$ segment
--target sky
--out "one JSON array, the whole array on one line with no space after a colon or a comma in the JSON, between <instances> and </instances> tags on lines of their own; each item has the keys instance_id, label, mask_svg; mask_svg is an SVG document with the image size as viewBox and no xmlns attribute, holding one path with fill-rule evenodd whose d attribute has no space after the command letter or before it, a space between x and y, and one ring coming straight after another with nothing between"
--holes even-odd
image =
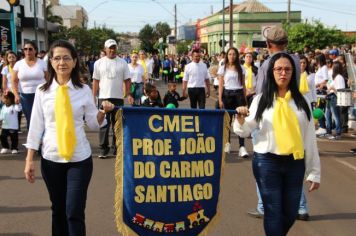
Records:
<instances>
[{"instance_id":1,"label":"sky","mask_svg":"<svg viewBox=\"0 0 356 236\"><path fill-rule=\"evenodd\" d=\"M160 21L167 22L172 28L174 25L174 4L177 4L177 14L178 26L192 21L193 22L200 18L204 18L222 9L223 4L223 0L60 0L60 4L65 5L80 5L84 7L88 13L89 21L88 25L90 29L95 26L99 27L105 25L117 32L139 32L142 27L146 24L153 25ZM291 11L302 11L302 20L310 20L315 19L319 20L324 24L331 27L335 27L344 31L356 31L356 0L291 0ZM259 1L274 11L287 11L287 0L261 0ZM233 0L234 4L244 2L241 0ZM226 7L230 4L230 0L225 0Z\"/></svg>"}]
</instances>

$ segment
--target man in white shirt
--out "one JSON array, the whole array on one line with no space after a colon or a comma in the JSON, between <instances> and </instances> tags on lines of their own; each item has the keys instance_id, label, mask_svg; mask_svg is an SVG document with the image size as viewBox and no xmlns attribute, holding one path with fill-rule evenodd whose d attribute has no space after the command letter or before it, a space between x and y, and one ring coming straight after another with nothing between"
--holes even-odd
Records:
<instances>
[{"instance_id":1,"label":"man in white shirt","mask_svg":"<svg viewBox=\"0 0 356 236\"><path fill-rule=\"evenodd\" d=\"M133 105L133 98L130 92L130 88L131 84L129 68L125 60L122 59L117 56L117 45L116 41L112 39L108 39L105 43L105 48L106 56L101 58L94 63L93 82L93 86L92 91L95 98L99 89L99 105L105 100L109 101L116 106L123 106L124 102L123 83L125 83L125 91L128 96L128 102ZM109 135L110 126L112 123L112 128L114 131L115 117L117 109L115 109L106 115L107 125L101 128L99 134L99 139L101 151L99 158L106 158L110 150L108 137ZM113 132L112 146L114 147L114 155L116 155L115 136L115 132Z\"/></svg>"},{"instance_id":2,"label":"man in white shirt","mask_svg":"<svg viewBox=\"0 0 356 236\"><path fill-rule=\"evenodd\" d=\"M188 97L186 91L188 87L188 93L190 100L190 104L191 108L197 108L197 104L199 107L199 109L205 109L206 97L210 97L210 83L209 79L208 70L206 64L200 61L200 50L194 50L192 55L193 61L187 65L186 64L184 73L183 82L183 97Z\"/></svg>"}]
</instances>

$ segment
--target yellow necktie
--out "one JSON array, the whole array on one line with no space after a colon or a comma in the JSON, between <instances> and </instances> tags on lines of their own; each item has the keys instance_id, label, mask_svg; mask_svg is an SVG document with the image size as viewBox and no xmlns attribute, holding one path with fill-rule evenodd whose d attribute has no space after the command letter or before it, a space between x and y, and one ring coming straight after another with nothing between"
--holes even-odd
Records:
<instances>
[{"instance_id":1,"label":"yellow necktie","mask_svg":"<svg viewBox=\"0 0 356 236\"><path fill-rule=\"evenodd\" d=\"M301 74L300 81L299 89L302 94L305 94L309 92L309 89L307 77L307 73L305 72L304 72Z\"/></svg>"},{"instance_id":2,"label":"yellow necktie","mask_svg":"<svg viewBox=\"0 0 356 236\"><path fill-rule=\"evenodd\" d=\"M245 63L244 66L244 67L246 70L247 76L247 80L245 84L247 90L248 89L252 89L253 87L252 72L253 74L252 70L252 66L250 66Z\"/></svg>"},{"instance_id":3,"label":"yellow necktie","mask_svg":"<svg viewBox=\"0 0 356 236\"><path fill-rule=\"evenodd\" d=\"M70 161L74 153L76 145L76 136L74 124L74 119L68 90L68 86L64 85L58 87L56 94L55 103L55 110L56 130L57 136L58 154L67 161Z\"/></svg>"},{"instance_id":4,"label":"yellow necktie","mask_svg":"<svg viewBox=\"0 0 356 236\"><path fill-rule=\"evenodd\" d=\"M303 159L304 157L304 147L300 127L296 114L293 110L288 103L291 98L291 92L289 91L285 94L285 98L277 97L275 104L273 119L272 125L273 125L275 140L276 140L277 150L281 155L288 155L293 154L294 160Z\"/></svg>"}]
</instances>

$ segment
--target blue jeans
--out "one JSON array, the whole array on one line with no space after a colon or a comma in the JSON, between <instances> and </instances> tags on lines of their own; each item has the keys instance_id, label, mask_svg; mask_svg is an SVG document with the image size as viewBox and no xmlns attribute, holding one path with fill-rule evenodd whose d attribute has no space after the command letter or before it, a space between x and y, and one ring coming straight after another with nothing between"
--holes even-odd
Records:
<instances>
[{"instance_id":1,"label":"blue jeans","mask_svg":"<svg viewBox=\"0 0 356 236\"><path fill-rule=\"evenodd\" d=\"M302 192L299 205L298 214L307 214L309 211L307 202L304 191L302 189ZM257 211L262 214L264 214L263 202L262 201L259 189L257 183L256 184L256 188L258 200L257 207Z\"/></svg>"},{"instance_id":2,"label":"blue jeans","mask_svg":"<svg viewBox=\"0 0 356 236\"><path fill-rule=\"evenodd\" d=\"M281 156L269 153L264 154L254 153L254 157L252 162L253 172L260 191L264 209L264 227L266 236L285 236L296 220L302 191L305 168L304 160L294 160L292 155L286 156Z\"/></svg>"},{"instance_id":3,"label":"blue jeans","mask_svg":"<svg viewBox=\"0 0 356 236\"><path fill-rule=\"evenodd\" d=\"M141 98L143 95L143 83L133 83L134 88L133 95L135 105L141 105Z\"/></svg>"},{"instance_id":4,"label":"blue jeans","mask_svg":"<svg viewBox=\"0 0 356 236\"><path fill-rule=\"evenodd\" d=\"M27 93L21 93L20 96L20 101L22 108L24 114L27 122L27 129L29 129L31 117L32 109L34 101L35 93L25 94Z\"/></svg>"},{"instance_id":5,"label":"blue jeans","mask_svg":"<svg viewBox=\"0 0 356 236\"><path fill-rule=\"evenodd\" d=\"M85 211L87 195L87 191L92 174L93 168L92 158L90 157L80 162L66 163L57 163L41 158L41 169L42 175L47 187L52 205L52 236L86 236L85 221Z\"/></svg>"},{"instance_id":6,"label":"blue jeans","mask_svg":"<svg viewBox=\"0 0 356 236\"><path fill-rule=\"evenodd\" d=\"M341 124L341 120L340 107L336 105L337 103L337 98L335 94L329 96L329 99L327 103L326 110L326 125L327 133L330 134L332 133L332 121L334 118L336 127L335 126L336 131L336 135L341 135L342 128Z\"/></svg>"}]
</instances>

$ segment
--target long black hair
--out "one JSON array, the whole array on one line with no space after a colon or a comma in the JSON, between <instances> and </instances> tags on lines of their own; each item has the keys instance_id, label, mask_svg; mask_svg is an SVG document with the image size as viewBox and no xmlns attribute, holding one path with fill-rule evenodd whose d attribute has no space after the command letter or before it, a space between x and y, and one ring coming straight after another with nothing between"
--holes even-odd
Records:
<instances>
[{"instance_id":1,"label":"long black hair","mask_svg":"<svg viewBox=\"0 0 356 236\"><path fill-rule=\"evenodd\" d=\"M288 89L290 90L292 97L299 111L304 109L309 121L311 117L311 113L308 104L300 92L297 84L296 71L296 66L293 59L289 54L285 53L276 53L270 60L267 72L267 77L265 81L265 85L263 88L262 96L260 98L255 118L257 122L261 121L263 112L267 109L272 107L275 99L278 95L278 87L275 81L273 69L276 61L281 58L285 58L289 60L293 68L292 72L292 76L290 81L288 85Z\"/></svg>"},{"instance_id":2,"label":"long black hair","mask_svg":"<svg viewBox=\"0 0 356 236\"><path fill-rule=\"evenodd\" d=\"M79 58L77 52L74 47L71 43L65 40L58 40L54 42L53 42L49 50L48 57L48 79L47 79L45 84L39 88L43 91L47 91L51 85L53 81L53 79L57 78L56 72L55 71L50 62L53 56L53 52L55 48L60 47L68 49L70 51L72 59L75 61L75 66L72 71L71 74L71 79L74 86L74 87L78 88L82 88L84 86L83 85L80 79L80 75Z\"/></svg>"},{"instance_id":3,"label":"long black hair","mask_svg":"<svg viewBox=\"0 0 356 236\"><path fill-rule=\"evenodd\" d=\"M302 60L304 60L306 62L306 66L305 70L309 76L310 72L310 64L306 56L302 55L299 55L300 62Z\"/></svg>"},{"instance_id":4,"label":"long black hair","mask_svg":"<svg viewBox=\"0 0 356 236\"><path fill-rule=\"evenodd\" d=\"M224 71L226 71L226 67L229 62L228 57L229 51L233 50L234 51L236 55L236 59L233 63L237 71L238 75L238 80L242 86L243 84L244 86L244 79L242 75L242 70L241 63L239 57L239 53L237 49L233 47L230 47L225 55Z\"/></svg>"}]
</instances>

